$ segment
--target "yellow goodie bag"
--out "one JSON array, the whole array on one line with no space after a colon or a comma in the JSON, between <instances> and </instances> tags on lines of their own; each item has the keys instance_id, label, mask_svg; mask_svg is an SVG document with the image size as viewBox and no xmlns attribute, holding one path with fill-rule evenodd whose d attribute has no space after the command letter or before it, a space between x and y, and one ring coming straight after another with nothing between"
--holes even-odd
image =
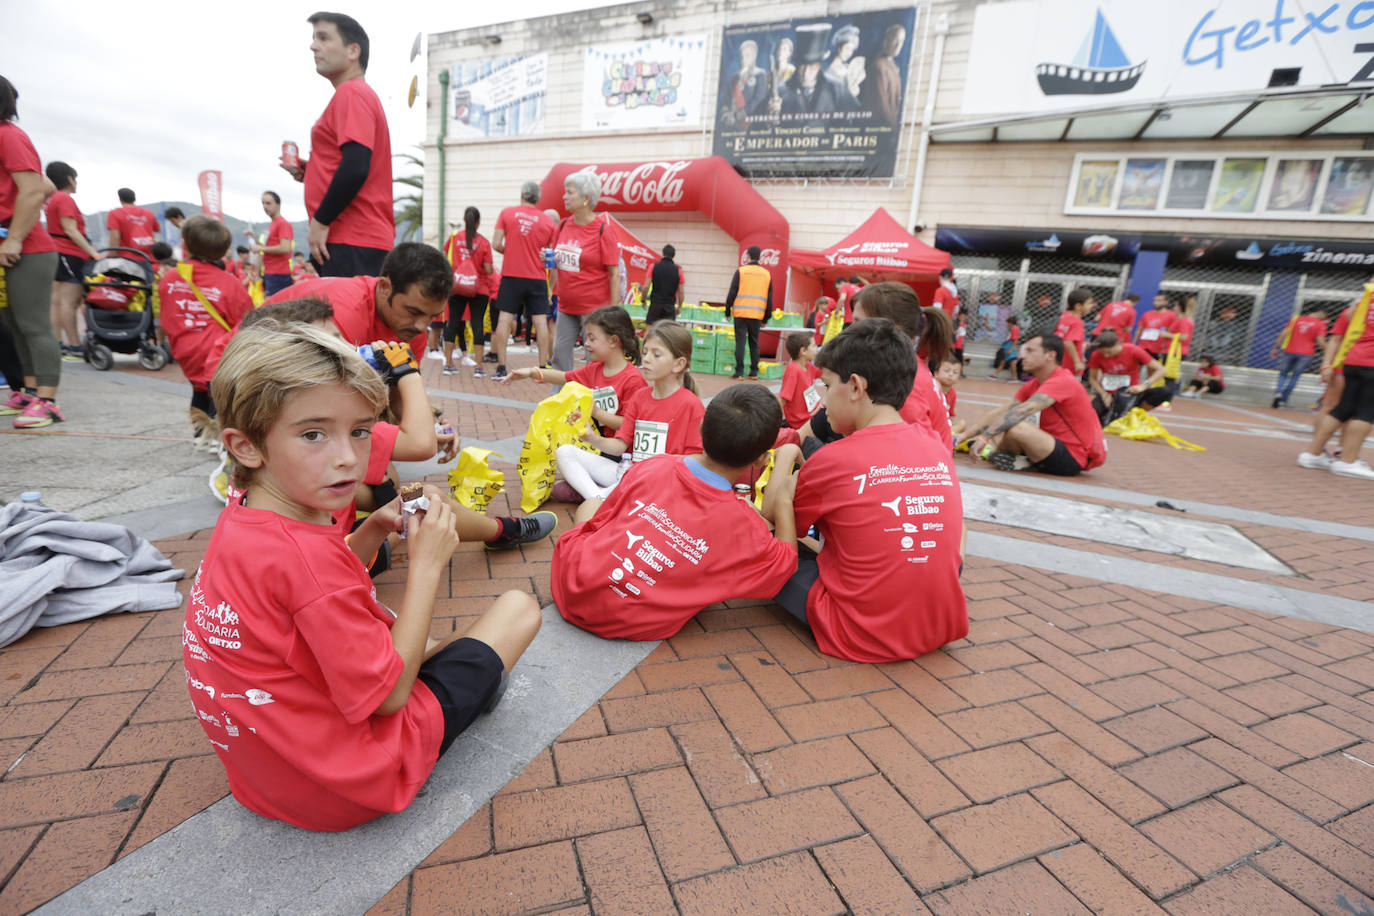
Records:
<instances>
[{"instance_id":1,"label":"yellow goodie bag","mask_svg":"<svg viewBox=\"0 0 1374 916\"><path fill-rule=\"evenodd\" d=\"M459 503L477 512L484 512L493 498L503 490L505 482L504 474L490 467L489 459L496 452L467 446L460 451L457 464L449 473L448 482L452 496Z\"/></svg>"},{"instance_id":2,"label":"yellow goodie bag","mask_svg":"<svg viewBox=\"0 0 1374 916\"><path fill-rule=\"evenodd\" d=\"M556 476L555 450L562 444L574 444L594 452L581 438L591 420L593 401L591 389L574 382L568 382L558 393L540 402L533 413L517 466L522 488L521 508L524 513L533 512L549 498Z\"/></svg>"},{"instance_id":3,"label":"yellow goodie bag","mask_svg":"<svg viewBox=\"0 0 1374 916\"><path fill-rule=\"evenodd\" d=\"M1171 340L1167 353L1165 363L1165 372L1163 377L1153 383L1152 387L1162 387L1167 379L1179 379L1181 374L1182 352L1182 340L1181 335L1175 334Z\"/></svg>"},{"instance_id":4,"label":"yellow goodie bag","mask_svg":"<svg viewBox=\"0 0 1374 916\"><path fill-rule=\"evenodd\" d=\"M753 503L756 509L762 510L766 488L774 469L776 450L771 448L768 453L768 459L767 463L759 475L754 485L754 492Z\"/></svg>"},{"instance_id":5,"label":"yellow goodie bag","mask_svg":"<svg viewBox=\"0 0 1374 916\"><path fill-rule=\"evenodd\" d=\"M822 344L827 343L842 331L844 326L842 307L837 306L830 316L825 326Z\"/></svg>"},{"instance_id":6,"label":"yellow goodie bag","mask_svg":"<svg viewBox=\"0 0 1374 916\"><path fill-rule=\"evenodd\" d=\"M1136 407L1104 428L1103 432L1120 436L1124 439L1139 440L1163 438L1172 448L1197 452L1206 451L1205 447L1191 443L1169 433L1165 427L1154 417L1142 408Z\"/></svg>"}]
</instances>

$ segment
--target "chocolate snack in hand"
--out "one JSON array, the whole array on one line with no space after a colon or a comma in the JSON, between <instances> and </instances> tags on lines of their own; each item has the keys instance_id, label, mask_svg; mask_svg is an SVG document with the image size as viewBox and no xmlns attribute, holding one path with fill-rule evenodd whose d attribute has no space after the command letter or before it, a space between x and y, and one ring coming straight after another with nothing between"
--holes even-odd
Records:
<instances>
[{"instance_id":1,"label":"chocolate snack in hand","mask_svg":"<svg viewBox=\"0 0 1374 916\"><path fill-rule=\"evenodd\" d=\"M402 501L402 509L403 519L415 514L422 514L427 511L430 505L428 497L423 494L423 485L419 483L404 484L400 489L400 494ZM405 538L406 534L404 528L400 533L400 538Z\"/></svg>"}]
</instances>

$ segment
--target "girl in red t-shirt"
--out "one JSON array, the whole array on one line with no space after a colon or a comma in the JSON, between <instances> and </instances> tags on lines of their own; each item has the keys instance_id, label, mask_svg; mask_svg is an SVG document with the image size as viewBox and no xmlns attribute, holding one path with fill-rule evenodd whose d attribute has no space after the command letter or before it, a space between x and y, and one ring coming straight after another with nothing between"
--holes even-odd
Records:
<instances>
[{"instance_id":1,"label":"girl in red t-shirt","mask_svg":"<svg viewBox=\"0 0 1374 916\"><path fill-rule=\"evenodd\" d=\"M585 499L604 498L610 493L629 464L625 455L637 462L659 454L687 455L699 453L702 448L700 425L705 411L689 371L692 343L690 331L675 322L662 320L651 327L644 340L642 358L642 373L651 387L635 398L622 413L622 425L614 437L603 437L589 430L584 437L588 443L604 453L599 455L572 445L559 446L556 453L559 470L566 481Z\"/></svg>"},{"instance_id":2,"label":"girl in red t-shirt","mask_svg":"<svg viewBox=\"0 0 1374 916\"><path fill-rule=\"evenodd\" d=\"M561 385L568 381L580 383L592 390L594 404L592 417L603 430L618 431L622 426L624 410L633 399L648 389L648 384L637 368L640 360L640 346L629 313L621 306L605 306L589 315L584 324L584 341L589 362L581 368L568 372L549 368L529 367L512 371L501 383L506 384L518 378L534 378L538 381Z\"/></svg>"},{"instance_id":3,"label":"girl in red t-shirt","mask_svg":"<svg viewBox=\"0 0 1374 916\"><path fill-rule=\"evenodd\" d=\"M1182 393L1186 397L1199 397L1204 391L1213 394L1220 394L1225 388L1221 366L1217 365L1212 357L1205 356L1200 358L1200 365L1194 377Z\"/></svg>"}]
</instances>

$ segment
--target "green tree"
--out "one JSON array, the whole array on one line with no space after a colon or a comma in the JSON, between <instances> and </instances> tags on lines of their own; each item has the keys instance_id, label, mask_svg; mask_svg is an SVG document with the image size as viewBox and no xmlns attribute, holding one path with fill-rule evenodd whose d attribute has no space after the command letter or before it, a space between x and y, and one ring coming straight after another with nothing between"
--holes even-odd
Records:
<instances>
[{"instance_id":1,"label":"green tree","mask_svg":"<svg viewBox=\"0 0 1374 916\"><path fill-rule=\"evenodd\" d=\"M397 228L397 241L422 241L423 211L424 163L422 157L411 152L404 152L394 155L393 159L400 159L406 164L420 169L418 174L396 175L393 179L394 184L402 185L411 190L406 193L395 197L395 224Z\"/></svg>"}]
</instances>

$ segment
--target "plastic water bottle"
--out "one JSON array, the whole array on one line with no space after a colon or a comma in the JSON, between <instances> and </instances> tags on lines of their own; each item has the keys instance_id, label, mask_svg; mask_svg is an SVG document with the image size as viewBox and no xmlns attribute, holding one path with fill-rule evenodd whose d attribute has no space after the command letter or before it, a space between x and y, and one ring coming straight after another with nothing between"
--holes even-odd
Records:
<instances>
[{"instance_id":1,"label":"plastic water bottle","mask_svg":"<svg viewBox=\"0 0 1374 916\"><path fill-rule=\"evenodd\" d=\"M20 500L23 507L27 509L31 509L46 508L41 500L41 491L25 491L20 494Z\"/></svg>"}]
</instances>

